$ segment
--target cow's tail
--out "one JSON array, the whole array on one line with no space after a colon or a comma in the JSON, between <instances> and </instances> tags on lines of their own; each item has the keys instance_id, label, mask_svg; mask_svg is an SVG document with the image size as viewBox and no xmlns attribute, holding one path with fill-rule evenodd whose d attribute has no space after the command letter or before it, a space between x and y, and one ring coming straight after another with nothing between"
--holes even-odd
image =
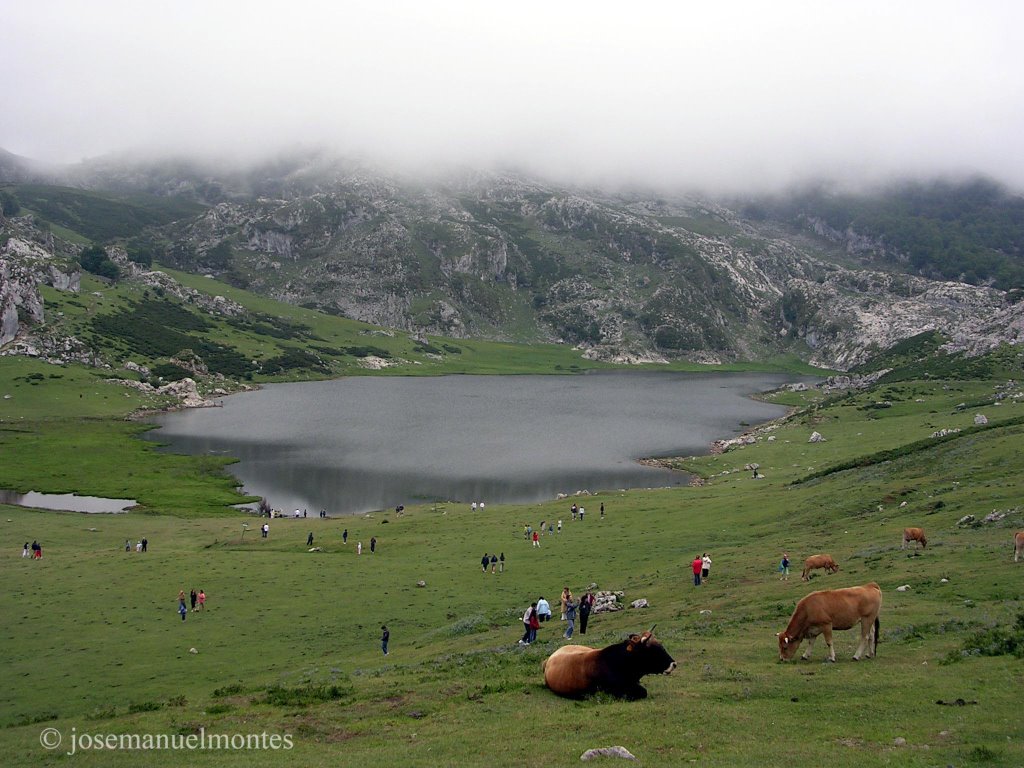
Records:
<instances>
[{"instance_id":1,"label":"cow's tail","mask_svg":"<svg viewBox=\"0 0 1024 768\"><path fill-rule=\"evenodd\" d=\"M874 628L873 655L877 655L877 646L879 641L880 625L880 620L877 615L874 624Z\"/></svg>"}]
</instances>

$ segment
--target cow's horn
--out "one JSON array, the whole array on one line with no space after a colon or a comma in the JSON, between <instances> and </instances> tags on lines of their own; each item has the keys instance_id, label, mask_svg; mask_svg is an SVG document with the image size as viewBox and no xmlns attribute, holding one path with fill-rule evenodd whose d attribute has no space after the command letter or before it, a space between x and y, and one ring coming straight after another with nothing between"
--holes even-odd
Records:
<instances>
[{"instance_id":1,"label":"cow's horn","mask_svg":"<svg viewBox=\"0 0 1024 768\"><path fill-rule=\"evenodd\" d=\"M653 624L651 628L648 632L648 634L653 634L656 624L654 626Z\"/></svg>"}]
</instances>

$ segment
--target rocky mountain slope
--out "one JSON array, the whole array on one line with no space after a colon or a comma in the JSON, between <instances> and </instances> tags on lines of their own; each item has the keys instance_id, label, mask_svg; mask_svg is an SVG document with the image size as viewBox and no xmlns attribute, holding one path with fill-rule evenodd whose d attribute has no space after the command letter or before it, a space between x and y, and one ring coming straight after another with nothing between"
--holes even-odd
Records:
<instances>
[{"instance_id":1,"label":"rocky mountain slope","mask_svg":"<svg viewBox=\"0 0 1024 768\"><path fill-rule=\"evenodd\" d=\"M871 269L822 237L794 232L705 198L574 189L512 174L464 174L426 182L315 155L299 155L250 169L218 171L185 163L144 164L108 161L67 170L65 183L126 194L180 195L205 207L172 222L146 226L123 240L129 249L145 249L166 265L217 276L264 295L392 328L450 336L576 344L587 357L625 362L683 359L706 362L759 359L794 353L821 366L847 369L901 340L932 329L951 339L955 348L975 352L1020 339L1022 309L1006 291Z\"/></svg>"}]
</instances>

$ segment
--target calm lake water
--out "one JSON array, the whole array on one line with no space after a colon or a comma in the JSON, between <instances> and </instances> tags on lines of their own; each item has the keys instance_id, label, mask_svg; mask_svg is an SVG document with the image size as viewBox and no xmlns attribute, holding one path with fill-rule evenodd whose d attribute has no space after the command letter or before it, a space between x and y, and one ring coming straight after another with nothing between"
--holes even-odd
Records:
<instances>
[{"instance_id":1,"label":"calm lake water","mask_svg":"<svg viewBox=\"0 0 1024 768\"><path fill-rule=\"evenodd\" d=\"M118 513L125 512L136 504L136 500L124 499L110 499L101 497L83 496L72 494L51 494L32 491L25 493L7 490L0 490L0 503L43 509L80 512L87 513Z\"/></svg>"},{"instance_id":2,"label":"calm lake water","mask_svg":"<svg viewBox=\"0 0 1024 768\"><path fill-rule=\"evenodd\" d=\"M329 381L273 385L222 399L223 407L168 413L152 419L163 428L148 434L175 452L225 454L241 460L230 468L248 493L265 497L276 510L307 509L309 515L363 512L428 501L519 503L551 499L561 493L686 484L688 476L636 463L638 458L705 453L712 441L742 432L741 421L751 424L782 416L785 408L750 400L749 395L798 379L780 374L689 374L632 372L558 376L359 377Z\"/></svg>"}]
</instances>

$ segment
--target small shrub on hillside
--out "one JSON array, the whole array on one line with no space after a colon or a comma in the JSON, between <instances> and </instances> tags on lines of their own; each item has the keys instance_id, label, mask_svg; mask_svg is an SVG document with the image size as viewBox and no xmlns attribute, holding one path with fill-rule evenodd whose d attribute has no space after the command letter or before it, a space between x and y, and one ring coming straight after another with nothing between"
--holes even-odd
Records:
<instances>
[{"instance_id":1,"label":"small shrub on hillside","mask_svg":"<svg viewBox=\"0 0 1024 768\"><path fill-rule=\"evenodd\" d=\"M169 363L161 363L152 367L151 372L154 376L169 382L178 381L190 376L189 372L179 366Z\"/></svg>"},{"instance_id":2,"label":"small shrub on hillside","mask_svg":"<svg viewBox=\"0 0 1024 768\"><path fill-rule=\"evenodd\" d=\"M120 276L120 270L115 263L111 261L106 251L102 247L96 246L92 246L83 250L79 257L79 262L83 269L94 274L114 280Z\"/></svg>"},{"instance_id":3,"label":"small shrub on hillside","mask_svg":"<svg viewBox=\"0 0 1024 768\"><path fill-rule=\"evenodd\" d=\"M157 711L164 707L161 703L149 701L150 702L142 702L129 705L128 710L129 713L137 713Z\"/></svg>"},{"instance_id":4,"label":"small shrub on hillside","mask_svg":"<svg viewBox=\"0 0 1024 768\"><path fill-rule=\"evenodd\" d=\"M218 688L213 691L212 696L217 698L237 695L243 692L243 686L240 684L233 684Z\"/></svg>"},{"instance_id":5,"label":"small shrub on hillside","mask_svg":"<svg viewBox=\"0 0 1024 768\"><path fill-rule=\"evenodd\" d=\"M344 347L344 352L349 355L360 358L364 358L369 356L373 356L388 359L391 357L391 353L385 349L371 345L363 345L359 346Z\"/></svg>"},{"instance_id":6,"label":"small shrub on hillside","mask_svg":"<svg viewBox=\"0 0 1024 768\"><path fill-rule=\"evenodd\" d=\"M271 375L292 370L309 370L324 373L329 373L330 369L321 359L303 349L295 348L285 348L280 354L263 362L262 367L262 373Z\"/></svg>"},{"instance_id":7,"label":"small shrub on hillside","mask_svg":"<svg viewBox=\"0 0 1024 768\"><path fill-rule=\"evenodd\" d=\"M100 720L111 719L117 716L118 712L116 707L110 706L110 707L95 709L93 711L86 715L87 719L92 720Z\"/></svg>"},{"instance_id":8,"label":"small shrub on hillside","mask_svg":"<svg viewBox=\"0 0 1024 768\"><path fill-rule=\"evenodd\" d=\"M951 652L947 657L946 662L954 662L972 656L994 656L1011 655L1019 659L1024 658L1024 612L1019 612L1013 626L998 625L978 632L966 640L960 650Z\"/></svg>"},{"instance_id":9,"label":"small shrub on hillside","mask_svg":"<svg viewBox=\"0 0 1024 768\"><path fill-rule=\"evenodd\" d=\"M349 697L352 692L337 685L325 686L308 685L299 687L272 686L267 688L262 703L283 707L298 706L307 706L321 702L341 700Z\"/></svg>"}]
</instances>

